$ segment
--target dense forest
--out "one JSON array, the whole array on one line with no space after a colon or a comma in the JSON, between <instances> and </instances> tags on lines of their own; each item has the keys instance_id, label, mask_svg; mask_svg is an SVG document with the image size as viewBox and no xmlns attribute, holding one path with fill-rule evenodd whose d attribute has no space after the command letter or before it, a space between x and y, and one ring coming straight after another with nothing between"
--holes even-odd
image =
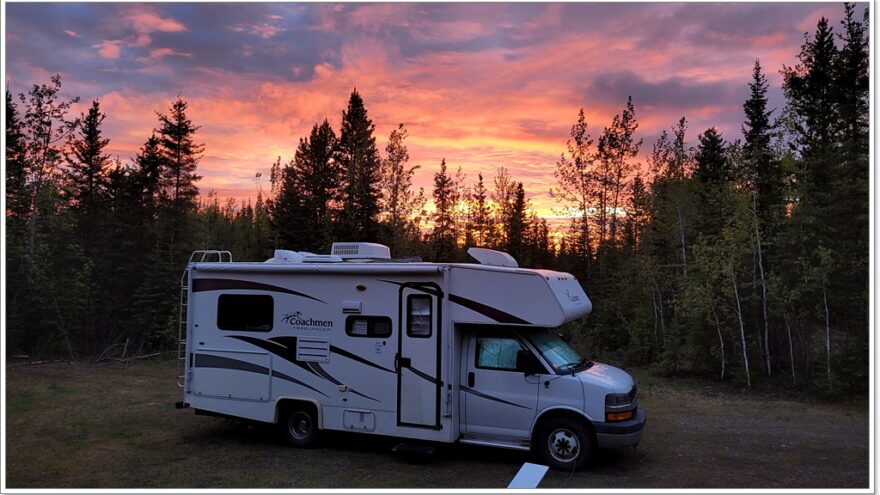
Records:
<instances>
[{"instance_id":1,"label":"dense forest","mask_svg":"<svg viewBox=\"0 0 880 495\"><path fill-rule=\"evenodd\" d=\"M289 163L278 157L271 168L270 191L242 204L198 191L198 164L205 151L182 97L157 116L156 127L135 156L126 162L109 157L102 124L106 116L97 100L80 116L71 115L76 100L63 98L60 76L15 96L6 91L6 322L7 354L94 356L123 341L129 355L170 349L176 344L179 277L192 249L229 249L238 260L266 260L275 248L327 253L332 240L374 241L388 245L395 256L419 256L428 261L467 261L466 247L481 246L507 251L523 265L575 273L595 304L592 315L563 329L581 350L600 360L648 366L668 375L703 375L752 387L758 384L836 393L866 393L868 384L869 204L869 125L868 20L847 4L843 21L835 30L824 17L803 43L796 66L781 68L786 105L779 110L768 108L768 83L759 60L743 79L751 94L743 104L742 138L730 142L715 128L704 129L693 141L684 116L651 144L639 139L636 108L631 97L606 128L592 127L581 109L557 160L551 193L571 222L560 231L535 214L523 186L501 163L491 176L469 176L441 161L430 191L416 190L407 147L408 129L402 124L392 130L383 151L376 146L376 130L359 92L352 91L337 131L325 119L299 140Z\"/></svg>"}]
</instances>

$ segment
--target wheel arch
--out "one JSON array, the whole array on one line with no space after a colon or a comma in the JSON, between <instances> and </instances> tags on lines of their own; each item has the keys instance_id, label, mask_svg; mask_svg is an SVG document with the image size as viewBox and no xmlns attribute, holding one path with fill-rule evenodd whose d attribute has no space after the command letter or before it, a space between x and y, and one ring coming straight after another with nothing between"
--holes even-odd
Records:
<instances>
[{"instance_id":1,"label":"wheel arch","mask_svg":"<svg viewBox=\"0 0 880 495\"><path fill-rule=\"evenodd\" d=\"M317 420L319 430L325 429L324 428L322 405L317 400L309 398L283 396L276 399L273 419L273 423L277 424L280 412L283 410L299 405L311 408L314 413Z\"/></svg>"},{"instance_id":2,"label":"wheel arch","mask_svg":"<svg viewBox=\"0 0 880 495\"><path fill-rule=\"evenodd\" d=\"M562 406L556 406L544 410L538 413L532 425L529 437L532 445L535 445L535 437L539 431L541 426L547 422L555 418L571 418L583 423L587 428L594 444L596 441L596 432L591 419L582 411L572 407Z\"/></svg>"}]
</instances>

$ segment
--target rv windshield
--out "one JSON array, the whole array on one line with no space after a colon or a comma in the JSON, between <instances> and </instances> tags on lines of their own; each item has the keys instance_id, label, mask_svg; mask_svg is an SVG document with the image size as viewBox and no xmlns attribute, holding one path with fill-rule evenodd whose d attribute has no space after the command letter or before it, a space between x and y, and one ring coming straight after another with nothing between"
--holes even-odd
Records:
<instances>
[{"instance_id":1,"label":"rv windshield","mask_svg":"<svg viewBox=\"0 0 880 495\"><path fill-rule=\"evenodd\" d=\"M579 370L589 368L593 363L582 356L560 337L546 328L524 333L528 339L540 353L546 362L551 365L554 371L558 373L574 373Z\"/></svg>"}]
</instances>

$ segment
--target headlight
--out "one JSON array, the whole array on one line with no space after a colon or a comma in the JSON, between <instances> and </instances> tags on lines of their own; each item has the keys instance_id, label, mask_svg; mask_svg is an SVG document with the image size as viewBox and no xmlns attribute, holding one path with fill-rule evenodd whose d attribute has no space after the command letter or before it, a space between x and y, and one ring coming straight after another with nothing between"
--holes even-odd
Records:
<instances>
[{"instance_id":1,"label":"headlight","mask_svg":"<svg viewBox=\"0 0 880 495\"><path fill-rule=\"evenodd\" d=\"M607 394L605 399L606 421L610 422L617 421L625 421L633 418L637 406L636 389L635 384L629 393L617 393Z\"/></svg>"},{"instance_id":2,"label":"headlight","mask_svg":"<svg viewBox=\"0 0 880 495\"><path fill-rule=\"evenodd\" d=\"M614 393L610 394L606 394L605 403L606 410L618 410L623 409L631 405L629 394L625 393Z\"/></svg>"}]
</instances>

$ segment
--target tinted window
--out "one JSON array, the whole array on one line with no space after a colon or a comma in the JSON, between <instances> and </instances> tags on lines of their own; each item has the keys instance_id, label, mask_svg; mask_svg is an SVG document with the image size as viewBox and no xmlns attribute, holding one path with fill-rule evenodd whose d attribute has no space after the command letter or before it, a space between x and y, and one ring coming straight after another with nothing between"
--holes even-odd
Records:
<instances>
[{"instance_id":1,"label":"tinted window","mask_svg":"<svg viewBox=\"0 0 880 495\"><path fill-rule=\"evenodd\" d=\"M477 337L477 349L476 364L477 368L515 371L517 351L524 349L517 340L511 337Z\"/></svg>"},{"instance_id":2,"label":"tinted window","mask_svg":"<svg viewBox=\"0 0 880 495\"><path fill-rule=\"evenodd\" d=\"M376 316L349 316L346 320L346 333L351 336L362 337L389 337L392 333L391 318Z\"/></svg>"},{"instance_id":3,"label":"tinted window","mask_svg":"<svg viewBox=\"0 0 880 495\"><path fill-rule=\"evenodd\" d=\"M217 327L222 330L267 332L272 330L274 315L274 301L271 295L251 295L223 294L218 297Z\"/></svg>"}]
</instances>

